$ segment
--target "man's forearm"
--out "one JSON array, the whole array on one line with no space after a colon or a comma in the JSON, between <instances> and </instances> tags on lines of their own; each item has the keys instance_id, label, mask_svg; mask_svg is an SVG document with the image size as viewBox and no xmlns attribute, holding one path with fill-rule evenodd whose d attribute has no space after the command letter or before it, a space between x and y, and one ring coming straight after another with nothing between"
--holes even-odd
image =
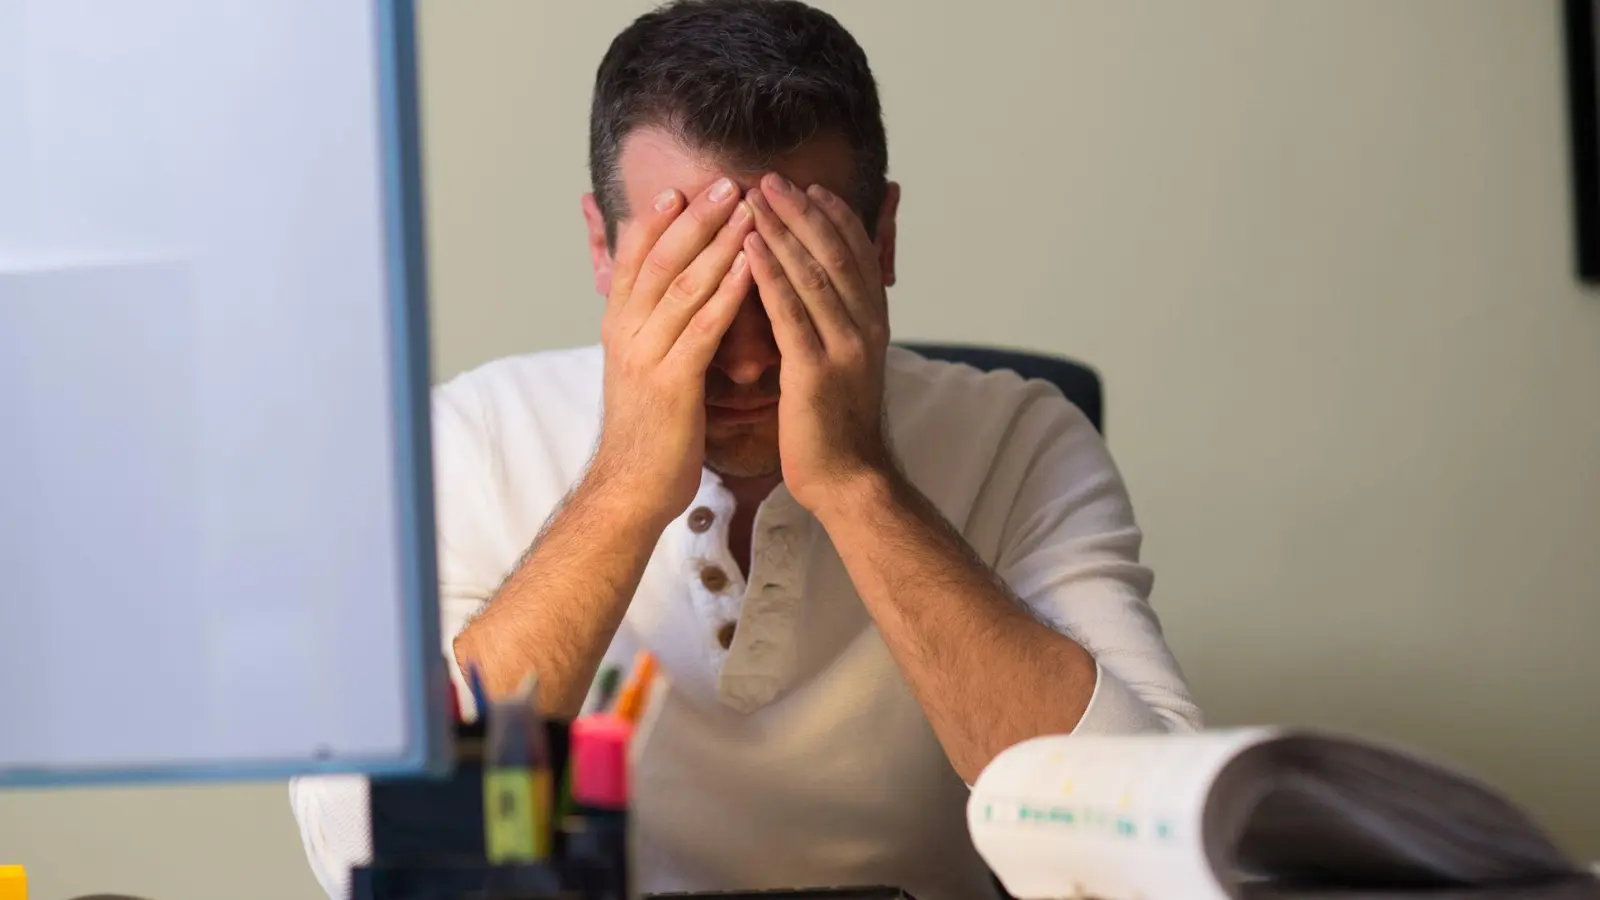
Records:
<instances>
[{"instance_id":1,"label":"man's forearm","mask_svg":"<svg viewBox=\"0 0 1600 900\"><path fill-rule=\"evenodd\" d=\"M874 475L832 507L817 511L858 591L958 773L970 784L999 751L1031 736L1072 731L1085 711L1095 689L1095 661L1081 646L1038 621L1017 601L924 495L897 474Z\"/></svg>"},{"instance_id":2,"label":"man's forearm","mask_svg":"<svg viewBox=\"0 0 1600 900\"><path fill-rule=\"evenodd\" d=\"M514 691L530 671L538 673L540 708L555 715L573 715L578 711L604 654L624 616L665 524L641 512L627 491L607 489L605 479L592 471L555 515L482 613L454 639L454 652L461 667L476 666L491 694Z\"/></svg>"}]
</instances>

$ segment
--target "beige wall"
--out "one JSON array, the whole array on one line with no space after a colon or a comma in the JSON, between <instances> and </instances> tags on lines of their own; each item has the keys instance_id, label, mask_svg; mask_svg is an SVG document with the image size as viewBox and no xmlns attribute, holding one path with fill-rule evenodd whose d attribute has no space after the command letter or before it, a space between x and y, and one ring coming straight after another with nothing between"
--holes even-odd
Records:
<instances>
[{"instance_id":1,"label":"beige wall","mask_svg":"<svg viewBox=\"0 0 1600 900\"><path fill-rule=\"evenodd\" d=\"M1600 552L1600 300L1569 278L1568 194L1557 4L1532 0L1214 0L1208 2L837 0L823 4L853 29L874 61L886 98L893 175L905 184L900 284L892 294L897 335L1031 345L1092 361L1108 379L1109 440L1129 479L1159 577L1155 601L1213 723L1313 722L1403 740L1470 766L1528 803L1574 851L1600 858L1600 762ZM599 308L587 271L577 199L584 186L588 82L608 39L647 2L429 1L423 21L439 375L447 375L500 354L593 341ZM45 898L98 888L138 889L164 899L313 897L280 786L257 787L0 796L0 856L30 863Z\"/></svg>"}]
</instances>

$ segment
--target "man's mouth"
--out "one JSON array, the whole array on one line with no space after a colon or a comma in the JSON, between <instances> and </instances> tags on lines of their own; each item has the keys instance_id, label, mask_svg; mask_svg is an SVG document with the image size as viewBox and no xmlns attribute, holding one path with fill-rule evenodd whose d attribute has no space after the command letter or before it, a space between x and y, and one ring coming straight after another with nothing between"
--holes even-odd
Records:
<instances>
[{"instance_id":1,"label":"man's mouth","mask_svg":"<svg viewBox=\"0 0 1600 900\"><path fill-rule=\"evenodd\" d=\"M755 397L753 398L730 398L708 400L707 405L713 408L732 411L745 412L765 409L777 405L778 397Z\"/></svg>"},{"instance_id":2,"label":"man's mouth","mask_svg":"<svg viewBox=\"0 0 1600 900\"><path fill-rule=\"evenodd\" d=\"M761 422L775 414L778 401L777 397L762 397L758 398L732 398L707 401L707 415L711 421L721 424L733 424Z\"/></svg>"}]
</instances>

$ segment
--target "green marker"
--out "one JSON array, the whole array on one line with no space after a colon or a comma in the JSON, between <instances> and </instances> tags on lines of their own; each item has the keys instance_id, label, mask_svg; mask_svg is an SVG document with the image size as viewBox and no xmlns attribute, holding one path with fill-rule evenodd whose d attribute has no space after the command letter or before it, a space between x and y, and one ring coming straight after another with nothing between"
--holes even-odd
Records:
<instances>
[{"instance_id":1,"label":"green marker","mask_svg":"<svg viewBox=\"0 0 1600 900\"><path fill-rule=\"evenodd\" d=\"M614 700L622 680L622 669L618 666L609 664L602 667L597 679L597 701L594 706L593 711L598 713L607 711Z\"/></svg>"}]
</instances>

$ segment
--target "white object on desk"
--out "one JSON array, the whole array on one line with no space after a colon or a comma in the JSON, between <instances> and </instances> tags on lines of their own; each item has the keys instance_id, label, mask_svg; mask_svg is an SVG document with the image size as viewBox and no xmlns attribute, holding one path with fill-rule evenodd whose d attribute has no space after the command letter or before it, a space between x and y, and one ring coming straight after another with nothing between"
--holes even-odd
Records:
<instances>
[{"instance_id":1,"label":"white object on desk","mask_svg":"<svg viewBox=\"0 0 1600 900\"><path fill-rule=\"evenodd\" d=\"M1465 885L1457 893L1435 892L1427 896L1600 898L1600 884L1562 853L1529 817L1482 782L1398 748L1325 733L1258 728L1169 735L1044 737L1024 742L1001 753L981 774L968 801L968 823L975 846L1010 893L1021 900L1081 896L1110 900L1319 896L1403 896L1422 885Z\"/></svg>"},{"instance_id":2,"label":"white object on desk","mask_svg":"<svg viewBox=\"0 0 1600 900\"><path fill-rule=\"evenodd\" d=\"M968 823L977 849L1011 894L1019 898L1089 896L1103 898L1162 897L1225 898L1230 896L1216 878L1202 842L1204 799L1217 775L1239 750L1260 739L1253 732L1137 738L1049 737L1026 741L1001 753L980 775L968 803Z\"/></svg>"}]
</instances>

